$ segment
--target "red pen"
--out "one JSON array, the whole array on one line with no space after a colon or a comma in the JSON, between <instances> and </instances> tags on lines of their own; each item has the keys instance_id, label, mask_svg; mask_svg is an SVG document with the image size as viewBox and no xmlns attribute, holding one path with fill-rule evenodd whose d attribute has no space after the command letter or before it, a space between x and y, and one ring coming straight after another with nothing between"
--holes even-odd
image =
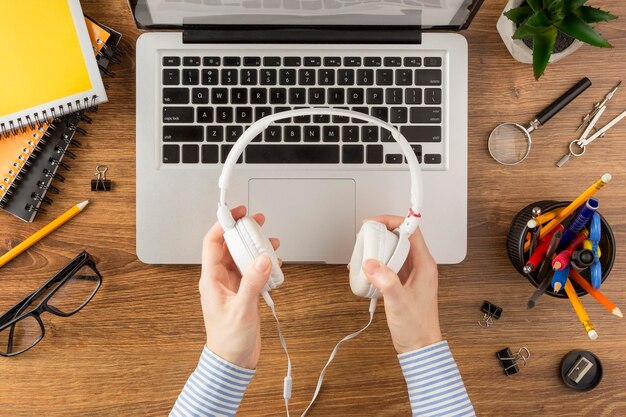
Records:
<instances>
[{"instance_id":1,"label":"red pen","mask_svg":"<svg viewBox=\"0 0 626 417\"><path fill-rule=\"evenodd\" d=\"M558 230L564 231L563 225L559 225L551 230L544 238L540 240L539 244L536 249L531 255L526 264L523 268L524 273L528 274L535 270L545 257L551 240L553 235Z\"/></svg>"},{"instance_id":2,"label":"red pen","mask_svg":"<svg viewBox=\"0 0 626 417\"><path fill-rule=\"evenodd\" d=\"M576 237L565 250L561 251L552 261L552 266L555 271L564 269L570 262L573 252L577 250L583 243L585 239L589 236L589 231L585 229L576 236Z\"/></svg>"}]
</instances>

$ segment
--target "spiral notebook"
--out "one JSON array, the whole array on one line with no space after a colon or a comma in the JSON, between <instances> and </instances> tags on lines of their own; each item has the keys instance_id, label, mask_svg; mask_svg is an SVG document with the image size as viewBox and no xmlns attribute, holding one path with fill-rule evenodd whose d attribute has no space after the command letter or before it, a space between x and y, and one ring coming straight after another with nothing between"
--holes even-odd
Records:
<instances>
[{"instance_id":1,"label":"spiral notebook","mask_svg":"<svg viewBox=\"0 0 626 417\"><path fill-rule=\"evenodd\" d=\"M81 8L79 0L30 0L26 1L3 1L0 13L0 134L6 137L24 132L27 127L32 128L46 120L94 107L107 100L106 94Z\"/></svg>"}]
</instances>

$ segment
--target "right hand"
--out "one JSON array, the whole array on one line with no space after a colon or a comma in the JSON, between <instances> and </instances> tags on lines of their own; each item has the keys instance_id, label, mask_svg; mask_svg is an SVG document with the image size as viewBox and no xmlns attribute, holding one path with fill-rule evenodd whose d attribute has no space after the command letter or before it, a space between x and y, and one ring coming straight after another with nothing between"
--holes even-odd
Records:
<instances>
[{"instance_id":1,"label":"right hand","mask_svg":"<svg viewBox=\"0 0 626 417\"><path fill-rule=\"evenodd\" d=\"M363 270L367 278L383 295L386 315L394 346L398 354L409 352L443 340L439 324L437 291L438 285L438 274L437 265L427 247L419 228L409 239L411 247L406 263L397 274L386 266L373 259L366 260L363 265ZM402 224L405 218L396 216L380 216L370 219L386 225L389 230L394 230Z\"/></svg>"}]
</instances>

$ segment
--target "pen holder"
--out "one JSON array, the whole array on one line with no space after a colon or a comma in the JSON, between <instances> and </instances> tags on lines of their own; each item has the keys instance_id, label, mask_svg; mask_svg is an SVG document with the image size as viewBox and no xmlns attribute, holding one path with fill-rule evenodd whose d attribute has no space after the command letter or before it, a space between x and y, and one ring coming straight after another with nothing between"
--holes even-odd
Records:
<instances>
[{"instance_id":1,"label":"pen holder","mask_svg":"<svg viewBox=\"0 0 626 417\"><path fill-rule=\"evenodd\" d=\"M527 226L528 221L532 218L531 210L535 207L540 207L543 214L555 209L568 206L571 202L544 201L540 201L531 204L524 208L514 217L509 230L507 238L507 251L512 264L519 273L526 277L531 284L536 287L540 284L537 281L536 270L530 274L526 274L522 271L529 257L524 252L524 246L529 230ZM602 229L601 238L599 243L600 255L600 261L602 269L602 283L606 280L613 266L615 258L615 238L612 229L604 217L600 214ZM559 298L568 298L564 290L554 294L550 286L544 293ZM583 289L573 280L571 282L579 297L588 293ZM586 280L590 281L590 271L589 268L580 273ZM564 220L562 224L566 229L576 212Z\"/></svg>"}]
</instances>

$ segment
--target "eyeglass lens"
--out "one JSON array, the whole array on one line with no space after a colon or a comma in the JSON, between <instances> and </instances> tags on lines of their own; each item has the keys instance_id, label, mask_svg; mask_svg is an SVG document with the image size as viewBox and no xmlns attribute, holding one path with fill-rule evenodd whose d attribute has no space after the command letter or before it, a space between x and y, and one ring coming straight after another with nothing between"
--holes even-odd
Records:
<instances>
[{"instance_id":1,"label":"eyeglass lens","mask_svg":"<svg viewBox=\"0 0 626 417\"><path fill-rule=\"evenodd\" d=\"M6 355L17 354L26 350L38 342L44 333L39 322L36 318L32 316L27 316L1 331L0 332L0 352Z\"/></svg>"},{"instance_id":2,"label":"eyeglass lens","mask_svg":"<svg viewBox=\"0 0 626 417\"><path fill-rule=\"evenodd\" d=\"M72 314L79 310L87 303L98 288L100 281L98 274L88 265L84 265L68 280L57 291L48 302L48 305L53 307L65 314Z\"/></svg>"}]
</instances>

